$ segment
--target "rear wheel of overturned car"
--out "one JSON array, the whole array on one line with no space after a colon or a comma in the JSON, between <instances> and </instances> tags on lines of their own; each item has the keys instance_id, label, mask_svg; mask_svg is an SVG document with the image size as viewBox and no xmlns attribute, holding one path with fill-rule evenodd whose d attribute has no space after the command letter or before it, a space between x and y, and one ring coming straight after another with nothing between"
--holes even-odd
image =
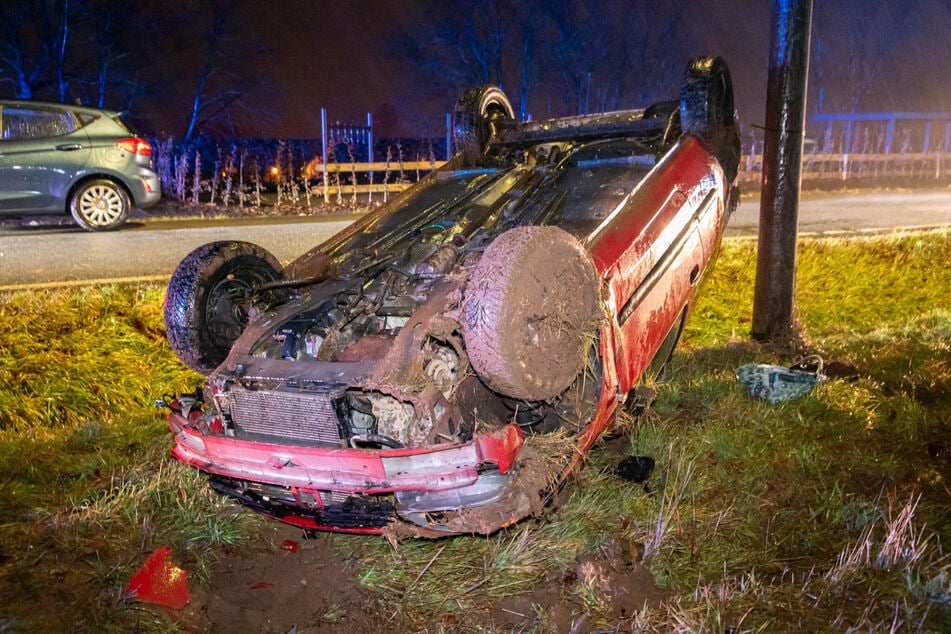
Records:
<instances>
[{"instance_id":1,"label":"rear wheel of overturned car","mask_svg":"<svg viewBox=\"0 0 951 634\"><path fill-rule=\"evenodd\" d=\"M463 333L470 362L484 383L493 390L506 396L533 401L551 400L568 388L584 368L589 348L596 339L601 317L600 281L591 258L576 238L555 226L530 226L514 228L502 234L489 245L470 276L462 305Z\"/></svg>"},{"instance_id":2,"label":"rear wheel of overturned car","mask_svg":"<svg viewBox=\"0 0 951 634\"><path fill-rule=\"evenodd\" d=\"M113 181L106 179L95 179L80 184L69 198L69 210L75 222L88 231L106 231L115 229L126 220L131 205L129 196L122 186Z\"/></svg>"},{"instance_id":3,"label":"rear wheel of overturned car","mask_svg":"<svg viewBox=\"0 0 951 634\"><path fill-rule=\"evenodd\" d=\"M728 180L733 181L737 175L740 152L740 139L735 120L734 96L730 72L724 60L719 57L700 57L691 61L687 68L681 91L681 125L683 130L704 140L717 158Z\"/></svg>"},{"instance_id":4,"label":"rear wheel of overturned car","mask_svg":"<svg viewBox=\"0 0 951 634\"><path fill-rule=\"evenodd\" d=\"M454 151L458 154L462 154L464 167L478 167L482 165L484 153L490 142L496 136L500 123L514 120L514 112L510 103L504 92L495 86L485 85L467 89L455 104L453 120L453 137Z\"/></svg>"},{"instance_id":5,"label":"rear wheel of overturned car","mask_svg":"<svg viewBox=\"0 0 951 634\"><path fill-rule=\"evenodd\" d=\"M225 360L234 342L247 326L249 309L255 289L263 284L281 279L282 267L273 255L261 247L247 242L220 241L204 245L194 250L178 265L169 282L164 307L164 318L167 338L174 352L191 369L207 375Z\"/></svg>"}]
</instances>

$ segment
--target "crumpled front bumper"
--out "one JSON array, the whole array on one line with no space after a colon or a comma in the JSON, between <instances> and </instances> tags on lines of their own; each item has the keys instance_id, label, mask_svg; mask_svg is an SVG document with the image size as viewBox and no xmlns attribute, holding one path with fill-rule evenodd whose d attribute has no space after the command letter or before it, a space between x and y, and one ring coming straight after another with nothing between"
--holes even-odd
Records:
<instances>
[{"instance_id":1,"label":"crumpled front bumper","mask_svg":"<svg viewBox=\"0 0 951 634\"><path fill-rule=\"evenodd\" d=\"M301 506L301 515L279 516L283 521L307 528L351 530L306 520L320 510L321 493L354 495L396 494L395 510L415 523L427 512L473 507L490 502L500 497L510 482L505 475L511 468L524 441L524 434L516 424L509 424L494 432L477 436L467 443L408 449L349 449L284 445L238 439L216 434L202 434L193 422L174 410L167 419L176 440L171 453L175 458L210 474L240 481L288 488L294 491L313 493L316 507Z\"/></svg>"}]
</instances>

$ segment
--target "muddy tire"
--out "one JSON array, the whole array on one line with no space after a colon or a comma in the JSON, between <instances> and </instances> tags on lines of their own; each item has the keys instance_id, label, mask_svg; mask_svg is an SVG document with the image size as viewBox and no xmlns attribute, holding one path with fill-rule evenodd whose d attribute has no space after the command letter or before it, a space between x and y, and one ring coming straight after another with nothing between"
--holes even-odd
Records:
<instances>
[{"instance_id":1,"label":"muddy tire","mask_svg":"<svg viewBox=\"0 0 951 634\"><path fill-rule=\"evenodd\" d=\"M462 306L464 338L471 364L485 384L495 391L510 397L536 401L552 399L565 390L583 370L588 344L596 335L600 318L600 281L590 256L573 236L556 227L531 226L511 229L490 244L470 276Z\"/></svg>"},{"instance_id":2,"label":"muddy tire","mask_svg":"<svg viewBox=\"0 0 951 634\"><path fill-rule=\"evenodd\" d=\"M186 366L202 374L209 374L225 360L234 342L248 324L248 311L254 290L259 285L280 279L282 269L280 263L262 247L247 242L222 241L206 244L196 249L183 259L171 277L166 294L164 313L166 336L173 350Z\"/></svg>"},{"instance_id":3,"label":"muddy tire","mask_svg":"<svg viewBox=\"0 0 951 634\"><path fill-rule=\"evenodd\" d=\"M453 142L456 154L463 154L463 163L465 167L482 167L484 153L492 139L496 135L499 122L514 120L514 112L510 103L504 92L495 86L486 85L467 89L456 103L453 118Z\"/></svg>"},{"instance_id":4,"label":"muddy tire","mask_svg":"<svg viewBox=\"0 0 951 634\"><path fill-rule=\"evenodd\" d=\"M681 124L683 131L703 139L717 158L728 180L733 181L737 174L740 155L740 140L736 122L732 82L729 70L725 62L720 57L702 57L694 60L688 65L681 91Z\"/></svg>"}]
</instances>

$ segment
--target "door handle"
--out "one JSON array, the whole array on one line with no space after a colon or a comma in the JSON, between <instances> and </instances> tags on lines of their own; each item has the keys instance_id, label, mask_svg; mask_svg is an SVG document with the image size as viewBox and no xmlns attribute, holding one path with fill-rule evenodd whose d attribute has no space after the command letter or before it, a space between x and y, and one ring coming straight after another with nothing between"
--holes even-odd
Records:
<instances>
[{"instance_id":1,"label":"door handle","mask_svg":"<svg viewBox=\"0 0 951 634\"><path fill-rule=\"evenodd\" d=\"M66 151L73 151L81 149L84 147L80 144L63 144L61 145L55 146L55 150Z\"/></svg>"}]
</instances>

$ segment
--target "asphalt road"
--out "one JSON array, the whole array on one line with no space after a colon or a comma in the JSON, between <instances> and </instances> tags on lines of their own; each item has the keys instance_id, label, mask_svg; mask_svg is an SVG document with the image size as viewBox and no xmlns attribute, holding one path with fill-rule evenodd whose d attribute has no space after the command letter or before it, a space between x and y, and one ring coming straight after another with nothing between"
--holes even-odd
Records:
<instances>
[{"instance_id":1,"label":"asphalt road","mask_svg":"<svg viewBox=\"0 0 951 634\"><path fill-rule=\"evenodd\" d=\"M0 224L0 290L25 285L67 284L93 280L166 279L185 255L198 246L214 240L243 240L261 244L285 264L348 225L356 216L339 217L295 217L181 221L177 220L143 223L132 222L115 232L89 233L69 225L8 223ZM856 231L888 231L904 227L951 226L951 191L914 193L851 195L823 195L805 198L801 203L799 216L800 234L831 234ZM757 235L759 201L742 202L727 228L727 236Z\"/></svg>"},{"instance_id":2,"label":"asphalt road","mask_svg":"<svg viewBox=\"0 0 951 634\"><path fill-rule=\"evenodd\" d=\"M285 264L348 226L357 216L298 217L198 220L174 220L144 223L130 222L117 232L90 233L69 225L42 224L0 227L0 289L11 286L101 280L121 280L131 278L167 279L180 261L193 249L208 242L220 240L240 240L254 242L266 248Z\"/></svg>"},{"instance_id":3,"label":"asphalt road","mask_svg":"<svg viewBox=\"0 0 951 634\"><path fill-rule=\"evenodd\" d=\"M842 194L806 193L800 203L799 218L799 234L831 234L855 232L879 232L905 228L951 226L951 191L926 191L920 192L861 194ZM742 202L730 220L725 236L757 235L760 209L760 200Z\"/></svg>"}]
</instances>

